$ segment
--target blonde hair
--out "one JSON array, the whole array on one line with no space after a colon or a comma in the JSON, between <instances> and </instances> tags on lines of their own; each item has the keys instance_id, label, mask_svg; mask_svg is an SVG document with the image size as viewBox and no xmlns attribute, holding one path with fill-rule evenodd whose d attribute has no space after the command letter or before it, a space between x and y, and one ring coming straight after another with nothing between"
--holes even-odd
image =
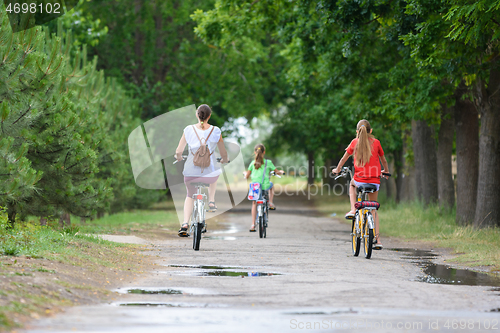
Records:
<instances>
[{"instance_id":1,"label":"blonde hair","mask_svg":"<svg viewBox=\"0 0 500 333\"><path fill-rule=\"evenodd\" d=\"M255 169L259 169L262 164L263 164L264 160L264 158L265 148L263 144L257 144L254 148L255 160L254 165Z\"/></svg>"},{"instance_id":2,"label":"blonde hair","mask_svg":"<svg viewBox=\"0 0 500 333\"><path fill-rule=\"evenodd\" d=\"M358 141L354 150L355 162L355 167L362 167L368 163L372 155L371 149L372 143L371 141L374 137L370 134L371 128L370 124L367 120L363 119L358 122L357 127L357 135Z\"/></svg>"}]
</instances>

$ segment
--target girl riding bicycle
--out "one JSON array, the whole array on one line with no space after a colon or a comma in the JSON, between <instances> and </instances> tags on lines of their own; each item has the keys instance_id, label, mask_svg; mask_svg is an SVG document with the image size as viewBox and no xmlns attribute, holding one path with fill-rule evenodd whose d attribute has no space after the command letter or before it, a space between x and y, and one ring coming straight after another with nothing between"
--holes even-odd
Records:
<instances>
[{"instance_id":1,"label":"girl riding bicycle","mask_svg":"<svg viewBox=\"0 0 500 333\"><path fill-rule=\"evenodd\" d=\"M370 201L377 201L379 186L380 188L380 178L383 173L389 173L388 165L381 144L372 134L372 129L368 121L363 119L358 122L356 131L357 135L346 149L346 152L335 169L332 170L332 173L337 174L341 171L342 167L351 155L354 155L354 162L355 170L353 179L351 180L349 190L351 209L346 215L346 218L353 218L355 213L356 192L356 188L363 184L372 184L377 187L377 191L373 193L369 193L368 197ZM379 235L379 219L378 214L375 210L375 234L374 249L381 249L383 248ZM381 170L380 164L382 162L383 170Z\"/></svg>"},{"instance_id":2,"label":"girl riding bicycle","mask_svg":"<svg viewBox=\"0 0 500 333\"><path fill-rule=\"evenodd\" d=\"M209 210L214 212L217 208L215 204L216 183L222 170L215 168L215 156L213 153L217 145L222 158L221 162L227 161L228 159L220 128L208 124L212 111L208 105L203 104L198 107L196 114L198 123L186 127L180 140L176 152L176 158L178 162L183 159L182 154L187 144L188 146L188 156L183 171L184 181L187 191L184 207L184 219L178 234L181 237L188 237L189 220L192 214L194 201L193 196L197 190L191 183L202 182L210 185L208 190L209 194ZM194 165L194 158L196 150L203 144L208 146L210 157L210 166L204 168Z\"/></svg>"},{"instance_id":3,"label":"girl riding bicycle","mask_svg":"<svg viewBox=\"0 0 500 333\"><path fill-rule=\"evenodd\" d=\"M265 171L264 178L264 182L262 185L262 190L269 190L269 209L274 210L276 208L273 202L274 194L274 189L273 184L270 180L270 176L269 172L274 171L275 173L280 175L285 172L276 168L271 160L267 160L267 167L265 167L266 161L264 158L265 152L265 148L263 144L257 144L254 148L255 159L251 162L245 175L245 178L251 177L251 182L261 183L263 178L263 174ZM253 200L252 209L252 224L249 232L255 232L255 223L257 215L257 202ZM266 171L263 170L266 168Z\"/></svg>"}]
</instances>

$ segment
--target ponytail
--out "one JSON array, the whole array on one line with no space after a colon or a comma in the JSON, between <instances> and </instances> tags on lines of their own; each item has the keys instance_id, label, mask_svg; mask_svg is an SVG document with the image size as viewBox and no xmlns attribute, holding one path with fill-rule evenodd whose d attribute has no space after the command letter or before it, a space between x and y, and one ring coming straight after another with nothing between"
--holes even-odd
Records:
<instances>
[{"instance_id":1,"label":"ponytail","mask_svg":"<svg viewBox=\"0 0 500 333\"><path fill-rule=\"evenodd\" d=\"M197 115L200 121L201 128L204 129L204 124L205 124L207 119L211 116L212 111L210 107L206 104L203 104L199 106L197 110Z\"/></svg>"},{"instance_id":2,"label":"ponytail","mask_svg":"<svg viewBox=\"0 0 500 333\"><path fill-rule=\"evenodd\" d=\"M264 160L264 158L265 148L263 144L257 144L254 148L255 160L254 165L255 169L259 169L262 164L263 164Z\"/></svg>"},{"instance_id":3,"label":"ponytail","mask_svg":"<svg viewBox=\"0 0 500 333\"><path fill-rule=\"evenodd\" d=\"M357 126L358 133L357 135L358 141L354 150L355 162L355 167L362 167L368 163L372 155L371 148L372 144L370 139L374 137L370 134L371 128L369 122L366 120L361 120Z\"/></svg>"}]
</instances>

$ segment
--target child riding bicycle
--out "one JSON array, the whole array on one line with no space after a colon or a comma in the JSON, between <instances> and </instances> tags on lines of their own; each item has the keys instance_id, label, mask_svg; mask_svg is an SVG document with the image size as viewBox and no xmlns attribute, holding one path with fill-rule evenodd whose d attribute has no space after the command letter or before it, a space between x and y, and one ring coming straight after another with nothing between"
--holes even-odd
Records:
<instances>
[{"instance_id":1,"label":"child riding bicycle","mask_svg":"<svg viewBox=\"0 0 500 333\"><path fill-rule=\"evenodd\" d=\"M269 209L275 210L276 208L273 202L274 196L274 189L273 184L270 179L269 171L274 171L277 175L281 175L285 172L276 168L271 160L264 160L265 148L263 144L257 144L254 148L255 159L251 162L245 175L245 178L251 177L251 181L255 183L261 183L264 178L263 184L261 184L263 191L269 190ZM257 202L253 200L252 209L252 224L249 232L256 232L255 224L257 213Z\"/></svg>"},{"instance_id":2,"label":"child riding bicycle","mask_svg":"<svg viewBox=\"0 0 500 333\"><path fill-rule=\"evenodd\" d=\"M350 184L349 191L351 210L346 214L345 218L353 218L355 213L356 192L356 188L363 184L372 184L376 186L377 191L373 193L369 193L368 197L370 201L377 201L379 186L380 188L380 178L383 173L389 173L389 168L381 144L372 134L372 129L368 121L363 119L358 122L356 131L357 135L346 149L347 150L335 169L332 170L332 173L337 174L341 171L342 167L351 155L354 155L354 163L355 169L354 176ZM375 210L375 235L374 248L379 250L383 248L379 235L379 217ZM380 164L382 162L383 170L381 170Z\"/></svg>"}]
</instances>

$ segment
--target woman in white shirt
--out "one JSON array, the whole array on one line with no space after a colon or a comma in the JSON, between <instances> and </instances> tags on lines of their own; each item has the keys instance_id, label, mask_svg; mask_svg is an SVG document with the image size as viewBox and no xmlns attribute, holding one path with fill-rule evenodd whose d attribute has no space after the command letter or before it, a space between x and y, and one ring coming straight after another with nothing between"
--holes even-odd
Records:
<instances>
[{"instance_id":1,"label":"woman in white shirt","mask_svg":"<svg viewBox=\"0 0 500 333\"><path fill-rule=\"evenodd\" d=\"M189 221L193 208L193 196L196 191L195 187L190 183L197 182L201 182L209 184L209 209L214 212L217 208L215 202L216 183L221 172L221 170L216 163L214 152L217 145L222 158L221 163L225 163L228 159L220 128L208 124L212 111L208 105L203 104L198 107L195 115L198 119L198 123L185 128L176 151L176 160L182 161L182 154L187 143L188 146L188 156L184 166L183 174L187 192L184 208L184 220L178 233L179 237L188 237L187 231L189 225ZM202 139L204 144L206 143L210 152L210 166L203 168L194 165L193 160L194 155L202 143Z\"/></svg>"}]
</instances>

